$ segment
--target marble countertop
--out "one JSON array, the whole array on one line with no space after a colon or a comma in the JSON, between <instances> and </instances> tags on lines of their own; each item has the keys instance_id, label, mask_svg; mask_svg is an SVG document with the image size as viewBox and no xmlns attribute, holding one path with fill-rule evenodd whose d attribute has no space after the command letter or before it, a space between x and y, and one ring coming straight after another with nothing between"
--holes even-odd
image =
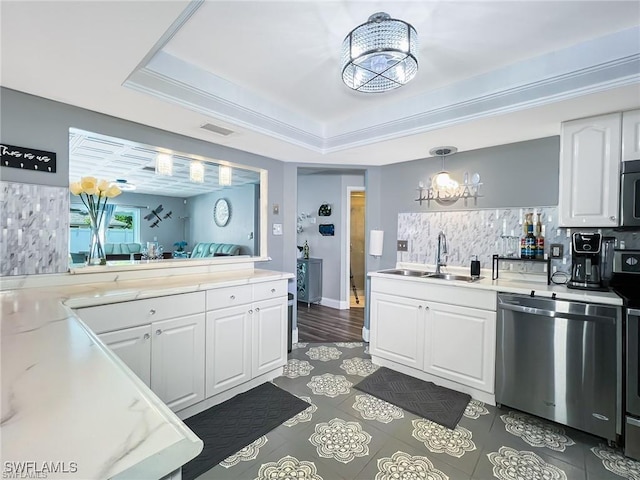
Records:
<instances>
[{"instance_id":1,"label":"marble countertop","mask_svg":"<svg viewBox=\"0 0 640 480\"><path fill-rule=\"evenodd\" d=\"M554 294L557 299L614 305L622 305L622 299L612 292L604 292L569 289L564 285L546 284L546 274L536 277L541 278L545 280L536 279L534 275L514 275L493 280L491 270L483 270L481 273L482 279L473 282L445 280L421 277L400 276L386 273L382 270L377 272L369 272L368 275L372 277L392 278L404 281L413 281L477 289L491 290L501 292L530 295L534 291L534 295L551 298ZM396 268L434 272L435 267L422 264L398 263ZM448 267L443 268L442 272L469 275L468 268Z\"/></svg>"},{"instance_id":2,"label":"marble countertop","mask_svg":"<svg viewBox=\"0 0 640 480\"><path fill-rule=\"evenodd\" d=\"M157 296L197 291L223 286L292 278L293 274L254 269L194 275L186 275L91 283L83 276L84 283L0 291L1 321L0 339L1 351L1 455L4 473L17 466L18 462L32 462L33 471L41 471L49 464L58 462L67 472L56 474L56 478L161 478L198 455L203 447L202 441L140 380L75 316L71 308L90 306Z\"/></svg>"}]
</instances>

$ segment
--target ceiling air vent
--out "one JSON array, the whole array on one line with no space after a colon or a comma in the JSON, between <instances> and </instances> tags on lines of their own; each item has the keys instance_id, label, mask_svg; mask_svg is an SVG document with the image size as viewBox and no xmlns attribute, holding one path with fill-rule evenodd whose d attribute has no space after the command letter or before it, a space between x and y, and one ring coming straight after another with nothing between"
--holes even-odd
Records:
<instances>
[{"instance_id":1,"label":"ceiling air vent","mask_svg":"<svg viewBox=\"0 0 640 480\"><path fill-rule=\"evenodd\" d=\"M226 136L230 135L230 134L234 133L233 131L213 124L208 123L204 123L200 128L204 129L219 135Z\"/></svg>"}]
</instances>

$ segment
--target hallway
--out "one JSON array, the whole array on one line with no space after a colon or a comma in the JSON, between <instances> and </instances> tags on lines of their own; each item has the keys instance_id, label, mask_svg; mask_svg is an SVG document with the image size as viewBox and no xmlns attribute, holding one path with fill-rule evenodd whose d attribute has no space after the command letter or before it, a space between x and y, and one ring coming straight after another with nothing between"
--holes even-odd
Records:
<instances>
[{"instance_id":1,"label":"hallway","mask_svg":"<svg viewBox=\"0 0 640 480\"><path fill-rule=\"evenodd\" d=\"M306 303L298 303L297 319L298 331L298 342L337 342L362 341L362 329L364 322L364 308L353 308L346 310L339 310L324 306L312 304L308 309Z\"/></svg>"}]
</instances>

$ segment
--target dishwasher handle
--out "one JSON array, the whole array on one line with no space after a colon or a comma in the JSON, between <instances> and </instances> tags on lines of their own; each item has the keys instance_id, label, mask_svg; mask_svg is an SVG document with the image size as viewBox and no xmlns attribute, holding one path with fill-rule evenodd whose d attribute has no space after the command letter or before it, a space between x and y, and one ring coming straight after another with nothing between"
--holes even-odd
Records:
<instances>
[{"instance_id":1,"label":"dishwasher handle","mask_svg":"<svg viewBox=\"0 0 640 480\"><path fill-rule=\"evenodd\" d=\"M615 324L616 320L620 316L619 312L619 308L611 306L598 304L591 304L548 299L532 299L529 297L514 295L499 295L498 300L498 308L531 315L565 319L569 320L602 322Z\"/></svg>"}]
</instances>

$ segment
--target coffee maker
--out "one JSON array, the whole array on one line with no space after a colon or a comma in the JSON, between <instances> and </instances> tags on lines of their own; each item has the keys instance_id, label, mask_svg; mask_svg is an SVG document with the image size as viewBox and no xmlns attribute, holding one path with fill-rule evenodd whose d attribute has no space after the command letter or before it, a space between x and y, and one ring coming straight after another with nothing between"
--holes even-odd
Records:
<instances>
[{"instance_id":1,"label":"coffee maker","mask_svg":"<svg viewBox=\"0 0 640 480\"><path fill-rule=\"evenodd\" d=\"M602 287L601 266L601 258L602 236L598 233L592 233L578 232L572 234L572 270L571 279L567 284L567 288L591 290L608 290Z\"/></svg>"}]
</instances>

